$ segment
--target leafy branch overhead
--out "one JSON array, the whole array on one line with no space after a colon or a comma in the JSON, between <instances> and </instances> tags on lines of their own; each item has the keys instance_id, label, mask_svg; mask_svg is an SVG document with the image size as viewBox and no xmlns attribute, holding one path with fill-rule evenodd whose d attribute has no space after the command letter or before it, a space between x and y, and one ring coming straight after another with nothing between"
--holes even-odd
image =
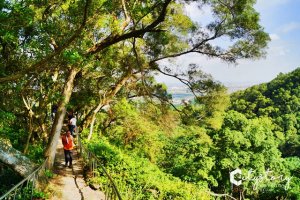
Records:
<instances>
[{"instance_id":1,"label":"leafy branch overhead","mask_svg":"<svg viewBox=\"0 0 300 200\"><path fill-rule=\"evenodd\" d=\"M125 41L136 38L138 47L150 62L155 62L168 58L176 57L190 53L196 53L213 58L218 58L230 62L234 62L241 58L258 58L262 56L269 38L259 23L259 15L253 8L253 1L239 1L235 0L225 1L182 1L174 2L170 0L162 1L147 1L147 3L138 1L95 1L87 0L85 1L66 2L54 1L46 4L34 2L17 2L13 4L4 4L4 13L1 25L5 31L0 34L1 48L1 71L0 82L15 81L26 75L33 75L48 70L52 70L55 62L62 62L62 57L71 56L66 61L83 69L98 56L105 49L122 41L124 47L129 45ZM192 21L185 13L185 6L188 2L199 6L199 10L208 5L214 19L208 25L204 26ZM232 44L222 48L220 45L216 45L212 42L220 38L228 38ZM19 23L14 26L7 26L14 23ZM65 54L71 50L74 54ZM72 59L76 54L78 59ZM61 63L60 69L65 65Z\"/></svg>"},{"instance_id":2,"label":"leafy branch overhead","mask_svg":"<svg viewBox=\"0 0 300 200\"><path fill-rule=\"evenodd\" d=\"M26 141L27 147L35 132L40 131L44 133L39 137L47 141L46 157L54 158L56 143L62 128L65 111L73 105L78 110L82 111L81 124L82 128L90 127L90 133L88 138L91 138L96 117L102 108L121 98L137 96L151 99L160 99L162 104L170 104L170 98L165 89L154 82L154 73L161 73L176 78L182 82L203 102L207 102L201 97L206 94L212 94L215 98L223 92L223 88L208 75L202 72L198 65L189 62L189 67L170 64L171 59L191 53L210 58L217 58L223 61L234 63L241 58L258 58L264 55L264 50L269 39L267 35L259 24L259 15L253 8L254 1L248 0L239 1L235 0L218 1L214 0L191 1L187 0L174 1L170 0L130 1L87 0L63 1L54 0L49 2L41 1L1 1L0 30L0 76L1 90L6 96L2 101L4 105L18 104L16 111L9 108L11 112L20 113L28 118L29 134ZM186 11L186 4L194 4L199 10L210 9L212 20L206 26L192 20ZM48 109L49 104L58 103L58 113L49 133L47 129L47 112L42 112ZM219 107L212 113L203 108L196 120L202 120L204 116L212 117L217 115ZM229 41L229 45L224 45L217 42L224 38ZM218 127L217 123L205 122ZM19 96L23 97L24 101L17 100ZM208 108L213 105L203 103ZM30 107L28 102L34 102Z\"/></svg>"},{"instance_id":3,"label":"leafy branch overhead","mask_svg":"<svg viewBox=\"0 0 300 200\"><path fill-rule=\"evenodd\" d=\"M120 187L124 199L209 199L213 196L217 198L299 199L299 143L299 104L299 70L287 75L281 75L274 81L229 95L223 85L201 70L204 65L196 60L211 59L236 65L240 59L258 59L264 56L269 37L259 22L259 15L254 8L255 0L74 0L50 0L46 1L32 0L0 0L0 140L5 142L0 147L0 177L2 181L3 164L22 175L30 173L34 166L27 157L37 162L47 158L47 167L52 168L60 135L66 127L66 113L76 113L78 130L88 147L100 158ZM256 169L258 174L271 167L276 176L292 176L291 191L282 190L279 180L261 183L259 187L264 192L251 190L253 183L245 181L242 187L231 186L228 174L235 168ZM166 85L155 81L157 73L176 79L185 85L194 95L190 100L175 105ZM192 7L197 12L204 12L210 17L194 19L187 10ZM102 177L98 177L99 183L104 184ZM25 166L19 165L25 159Z\"/></svg>"}]
</instances>

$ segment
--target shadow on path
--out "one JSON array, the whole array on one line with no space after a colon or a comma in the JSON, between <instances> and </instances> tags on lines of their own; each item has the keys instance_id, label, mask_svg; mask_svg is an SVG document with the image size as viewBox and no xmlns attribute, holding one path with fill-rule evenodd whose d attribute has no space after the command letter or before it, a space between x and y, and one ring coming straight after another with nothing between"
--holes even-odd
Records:
<instances>
[{"instance_id":1,"label":"shadow on path","mask_svg":"<svg viewBox=\"0 0 300 200\"><path fill-rule=\"evenodd\" d=\"M73 167L71 168L65 167L64 155L63 146L60 140L57 147L56 154L53 171L54 177L50 182L50 187L53 189L52 196L48 199L53 200L100 200L105 199L104 194L100 191L94 190L89 187L85 182L83 176L83 160L79 156L75 146L75 148L73 151Z\"/></svg>"}]
</instances>

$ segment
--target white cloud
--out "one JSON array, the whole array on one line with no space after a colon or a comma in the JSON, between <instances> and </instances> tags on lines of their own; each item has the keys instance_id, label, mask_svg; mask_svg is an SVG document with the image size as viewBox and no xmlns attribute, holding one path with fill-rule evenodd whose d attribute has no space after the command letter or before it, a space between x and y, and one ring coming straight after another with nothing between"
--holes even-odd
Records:
<instances>
[{"instance_id":1,"label":"white cloud","mask_svg":"<svg viewBox=\"0 0 300 200\"><path fill-rule=\"evenodd\" d=\"M267 82L271 80L277 76L281 72L286 73L295 69L299 64L299 59L294 55L298 55L297 51L294 46L287 42L282 39L278 40L279 41L270 42L269 48L267 50L267 55L265 59L255 60L239 60L237 65L228 64L223 62L218 59L208 59L204 56L196 54L190 54L174 59L174 60L183 71L189 63L194 63L198 64L203 71L212 75L214 79L220 81L224 83L252 83L250 84L258 83ZM165 83L169 86L173 86L179 83L174 79L164 77L160 77L160 81Z\"/></svg>"},{"instance_id":2,"label":"white cloud","mask_svg":"<svg viewBox=\"0 0 300 200\"><path fill-rule=\"evenodd\" d=\"M289 23L283 26L281 29L283 33L288 33L295 30L300 29L300 23L294 22L290 22L292 23Z\"/></svg>"},{"instance_id":3,"label":"white cloud","mask_svg":"<svg viewBox=\"0 0 300 200\"><path fill-rule=\"evenodd\" d=\"M268 55L269 59L273 59L272 60L277 57L280 56L286 56L290 51L287 47L283 46L273 46L273 47L269 49L268 53L269 53Z\"/></svg>"},{"instance_id":4,"label":"white cloud","mask_svg":"<svg viewBox=\"0 0 300 200\"><path fill-rule=\"evenodd\" d=\"M272 41L279 40L280 39L279 35L275 34L269 34L270 37Z\"/></svg>"},{"instance_id":5,"label":"white cloud","mask_svg":"<svg viewBox=\"0 0 300 200\"><path fill-rule=\"evenodd\" d=\"M281 56L285 56L287 54L285 50L281 50L280 52L279 50L279 55Z\"/></svg>"},{"instance_id":6,"label":"white cloud","mask_svg":"<svg viewBox=\"0 0 300 200\"><path fill-rule=\"evenodd\" d=\"M217 59L208 59L204 56L200 56L196 54L190 54L177 59L178 65L181 69L185 67L190 63L197 63L201 68L204 71L211 74L217 80L228 83L229 82L266 82L271 80L276 77L278 73L282 72L285 73L295 69L295 68L299 66L299 39L295 34L287 35L284 34L292 32L296 34L295 30L300 31L300 21L295 17L298 13L287 13L289 12L295 12L295 9L287 10L294 5L295 1L300 2L300 0L257 0L255 7L261 14L262 23L266 27L266 31L270 33L271 40L267 52L266 58L258 60L239 60L239 66L229 65ZM186 12L195 20L204 24L211 19L211 11L207 8L198 10L194 3L186 7ZM212 43L218 45L223 44L227 44L227 39L214 42ZM274 15L281 12L283 10L282 14L286 13L284 17ZM169 82L169 80L164 77L161 81ZM172 84L176 81L172 80Z\"/></svg>"},{"instance_id":7,"label":"white cloud","mask_svg":"<svg viewBox=\"0 0 300 200\"><path fill-rule=\"evenodd\" d=\"M185 8L187 15L191 17L191 19L203 25L203 24L205 25L212 21L212 12L210 7L208 6L201 6L203 7L199 9L198 4L196 3L192 3L190 4L185 6Z\"/></svg>"}]
</instances>

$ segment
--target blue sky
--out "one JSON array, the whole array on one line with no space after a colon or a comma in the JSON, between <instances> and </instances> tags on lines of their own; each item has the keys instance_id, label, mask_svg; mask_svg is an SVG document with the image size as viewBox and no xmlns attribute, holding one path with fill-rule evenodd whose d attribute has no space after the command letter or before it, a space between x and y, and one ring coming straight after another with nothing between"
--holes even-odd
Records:
<instances>
[{"instance_id":1,"label":"blue sky","mask_svg":"<svg viewBox=\"0 0 300 200\"><path fill-rule=\"evenodd\" d=\"M187 65L189 62L198 63L203 71L211 74L215 79L224 83L225 84L240 84L251 85L269 81L273 79L281 72L286 73L292 71L300 66L300 0L257 0L255 7L260 14L261 21L261 25L265 27L265 31L270 34L271 39L272 39L268 46L266 58L263 58L259 60L240 60L237 65L229 65L219 60L209 60L197 55L188 55L175 60L182 65ZM209 20L209 11L200 11L196 9L195 5L191 5L187 7L187 12L193 19L202 23ZM168 86L177 85L177 81L170 78L159 76L157 78L158 82L165 82Z\"/></svg>"}]
</instances>

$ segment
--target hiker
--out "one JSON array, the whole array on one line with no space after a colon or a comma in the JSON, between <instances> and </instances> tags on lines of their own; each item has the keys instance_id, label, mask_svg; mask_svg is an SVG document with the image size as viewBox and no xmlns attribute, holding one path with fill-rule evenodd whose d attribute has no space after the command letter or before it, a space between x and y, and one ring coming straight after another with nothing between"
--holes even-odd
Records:
<instances>
[{"instance_id":1,"label":"hiker","mask_svg":"<svg viewBox=\"0 0 300 200\"><path fill-rule=\"evenodd\" d=\"M73 115L71 119L69 121L69 129L71 133L71 134L73 137L76 129L76 123L77 121L75 115Z\"/></svg>"},{"instance_id":2,"label":"hiker","mask_svg":"<svg viewBox=\"0 0 300 200\"><path fill-rule=\"evenodd\" d=\"M64 147L65 163L65 167L69 166L68 167L71 168L72 166L72 150L74 146L73 139L72 135L71 137L71 132L69 130L64 134L63 134L62 138L62 142ZM69 162L69 165L68 164Z\"/></svg>"},{"instance_id":3,"label":"hiker","mask_svg":"<svg viewBox=\"0 0 300 200\"><path fill-rule=\"evenodd\" d=\"M73 110L68 111L70 112L67 111L67 115L69 122L73 116Z\"/></svg>"},{"instance_id":4,"label":"hiker","mask_svg":"<svg viewBox=\"0 0 300 200\"><path fill-rule=\"evenodd\" d=\"M53 122L58 109L58 105L57 104L53 104L51 108L51 118Z\"/></svg>"}]
</instances>

